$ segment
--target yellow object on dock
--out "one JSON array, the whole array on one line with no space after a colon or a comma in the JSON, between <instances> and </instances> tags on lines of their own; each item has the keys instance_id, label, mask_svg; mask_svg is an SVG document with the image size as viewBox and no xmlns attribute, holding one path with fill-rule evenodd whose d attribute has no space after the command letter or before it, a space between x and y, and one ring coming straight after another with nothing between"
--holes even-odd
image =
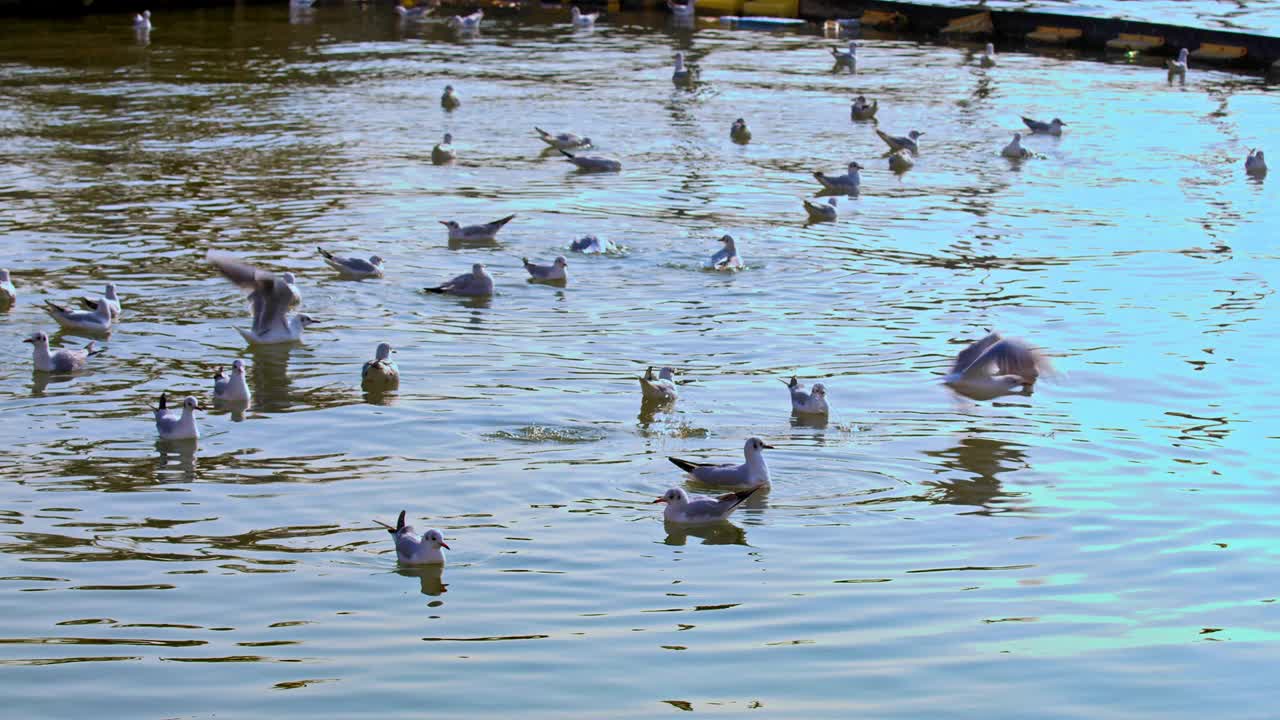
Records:
<instances>
[{"instance_id":1,"label":"yellow object on dock","mask_svg":"<svg viewBox=\"0 0 1280 720\"><path fill-rule=\"evenodd\" d=\"M696 9L699 13L711 15L724 15L739 16L743 15L743 0L699 0L696 4Z\"/></svg>"},{"instance_id":2,"label":"yellow object on dock","mask_svg":"<svg viewBox=\"0 0 1280 720\"><path fill-rule=\"evenodd\" d=\"M905 15L899 12L893 11L871 10L865 10L860 18L860 25L881 29L890 29L904 27L907 25L907 19Z\"/></svg>"},{"instance_id":3,"label":"yellow object on dock","mask_svg":"<svg viewBox=\"0 0 1280 720\"><path fill-rule=\"evenodd\" d=\"M798 18L799 0L744 0L741 15L746 16L789 18Z\"/></svg>"},{"instance_id":4,"label":"yellow object on dock","mask_svg":"<svg viewBox=\"0 0 1280 720\"><path fill-rule=\"evenodd\" d=\"M1133 51L1146 51L1161 47L1166 43L1163 37L1148 35L1125 33L1120 33L1117 37L1107 41L1106 46L1110 49Z\"/></svg>"},{"instance_id":5,"label":"yellow object on dock","mask_svg":"<svg viewBox=\"0 0 1280 720\"><path fill-rule=\"evenodd\" d=\"M1212 43L1202 43L1200 47L1190 53L1191 57L1199 59L1223 61L1239 60L1245 57L1248 53L1247 47Z\"/></svg>"},{"instance_id":6,"label":"yellow object on dock","mask_svg":"<svg viewBox=\"0 0 1280 720\"><path fill-rule=\"evenodd\" d=\"M1083 30L1076 28L1068 28L1052 26L1037 26L1035 30L1025 36L1027 40L1035 41L1043 43L1059 44L1079 40L1083 35Z\"/></svg>"},{"instance_id":7,"label":"yellow object on dock","mask_svg":"<svg viewBox=\"0 0 1280 720\"><path fill-rule=\"evenodd\" d=\"M941 31L942 33L963 34L989 34L993 32L993 26L990 12L983 12L957 18L948 23Z\"/></svg>"}]
</instances>

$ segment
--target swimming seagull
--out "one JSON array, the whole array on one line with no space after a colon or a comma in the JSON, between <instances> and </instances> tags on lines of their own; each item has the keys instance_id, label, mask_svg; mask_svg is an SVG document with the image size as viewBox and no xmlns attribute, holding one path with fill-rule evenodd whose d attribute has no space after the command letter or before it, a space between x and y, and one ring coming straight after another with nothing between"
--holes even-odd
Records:
<instances>
[{"instance_id":1,"label":"swimming seagull","mask_svg":"<svg viewBox=\"0 0 1280 720\"><path fill-rule=\"evenodd\" d=\"M915 163L911 156L910 152L906 150L899 150L890 154L888 158L888 165L891 171L900 174L904 173L911 169Z\"/></svg>"},{"instance_id":2,"label":"swimming seagull","mask_svg":"<svg viewBox=\"0 0 1280 720\"><path fill-rule=\"evenodd\" d=\"M1007 158L1016 159L1023 159L1031 156L1031 152L1025 148L1021 146L1020 142L1022 137L1020 133L1015 133L1011 141L1001 149L1001 155Z\"/></svg>"},{"instance_id":3,"label":"swimming seagull","mask_svg":"<svg viewBox=\"0 0 1280 720\"><path fill-rule=\"evenodd\" d=\"M12 280L8 269L0 268L0 307L7 308L15 302L17 297L16 288Z\"/></svg>"},{"instance_id":4,"label":"swimming seagull","mask_svg":"<svg viewBox=\"0 0 1280 720\"><path fill-rule=\"evenodd\" d=\"M1030 129L1033 134L1046 134L1054 136L1061 136L1063 128L1066 124L1058 118L1054 118L1049 122L1042 122L1022 115L1022 122Z\"/></svg>"},{"instance_id":5,"label":"swimming seagull","mask_svg":"<svg viewBox=\"0 0 1280 720\"><path fill-rule=\"evenodd\" d=\"M118 319L121 312L121 305L115 284L110 282L106 284L104 295L100 298L96 299L87 296L81 297L81 303L83 307L89 310L97 310L98 303L104 299L107 303L112 319L114 320Z\"/></svg>"},{"instance_id":6,"label":"swimming seagull","mask_svg":"<svg viewBox=\"0 0 1280 720\"><path fill-rule=\"evenodd\" d=\"M460 106L461 102L456 94L452 85L446 85L441 97L441 104L444 109L450 111L455 109Z\"/></svg>"},{"instance_id":7,"label":"swimming seagull","mask_svg":"<svg viewBox=\"0 0 1280 720\"><path fill-rule=\"evenodd\" d=\"M743 263L737 252L734 238L727 234L718 239L724 246L711 256L706 267L716 270L739 270L743 268Z\"/></svg>"},{"instance_id":8,"label":"swimming seagull","mask_svg":"<svg viewBox=\"0 0 1280 720\"><path fill-rule=\"evenodd\" d=\"M684 22L692 22L696 13L695 0L689 0L683 4L676 3L671 0L667 0L667 5L674 20Z\"/></svg>"},{"instance_id":9,"label":"swimming seagull","mask_svg":"<svg viewBox=\"0 0 1280 720\"><path fill-rule=\"evenodd\" d=\"M437 530L430 529L422 535L421 539L414 536L414 528L405 524L405 511L401 511L395 527L377 520L373 521L382 526L393 536L397 553L397 560L403 564L444 565L445 561L441 548L451 549Z\"/></svg>"},{"instance_id":10,"label":"swimming seagull","mask_svg":"<svg viewBox=\"0 0 1280 720\"><path fill-rule=\"evenodd\" d=\"M919 131L913 130L908 133L907 136L890 136L877 128L876 133L889 147L894 152L905 149L910 151L914 155L919 153L918 139L925 133Z\"/></svg>"},{"instance_id":11,"label":"swimming seagull","mask_svg":"<svg viewBox=\"0 0 1280 720\"><path fill-rule=\"evenodd\" d=\"M45 310L60 326L68 330L90 333L109 333L112 323L110 308L105 298L100 298L94 311L74 311L56 304L50 301L45 301Z\"/></svg>"},{"instance_id":12,"label":"swimming seagull","mask_svg":"<svg viewBox=\"0 0 1280 720\"><path fill-rule=\"evenodd\" d=\"M137 30L149 32L152 28L151 18L151 14L150 10L145 10L139 14L135 14L133 21L133 27Z\"/></svg>"},{"instance_id":13,"label":"swimming seagull","mask_svg":"<svg viewBox=\"0 0 1280 720\"><path fill-rule=\"evenodd\" d=\"M199 438L199 430L194 417L194 411L199 408L197 400L193 397L186 397L182 404L182 409L180 417L176 417L167 411L166 400L166 393L161 393L158 407L153 409L157 431L160 438L166 440L186 440Z\"/></svg>"},{"instance_id":14,"label":"swimming seagull","mask_svg":"<svg viewBox=\"0 0 1280 720\"><path fill-rule=\"evenodd\" d=\"M88 358L103 351L95 348L95 342L91 341L81 350L60 349L55 352L51 353L48 343L48 336L43 332L37 332L22 341L33 345L33 363L36 370L43 372L65 373L83 370L87 365Z\"/></svg>"},{"instance_id":15,"label":"swimming seagull","mask_svg":"<svg viewBox=\"0 0 1280 720\"><path fill-rule=\"evenodd\" d=\"M1246 173L1252 176L1259 177L1267 175L1267 167L1262 150L1251 149L1246 157L1245 164Z\"/></svg>"},{"instance_id":16,"label":"swimming seagull","mask_svg":"<svg viewBox=\"0 0 1280 720\"><path fill-rule=\"evenodd\" d=\"M653 503L666 503L664 510L664 522L689 525L717 523L727 519L729 515L759 488L753 488L746 491L730 493L714 498L702 496L690 496L681 488L671 488Z\"/></svg>"},{"instance_id":17,"label":"swimming seagull","mask_svg":"<svg viewBox=\"0 0 1280 720\"><path fill-rule=\"evenodd\" d=\"M442 142L435 145L432 150L432 162L436 165L442 165L450 163L456 160L456 152L452 146L452 135L446 132L442 138Z\"/></svg>"},{"instance_id":18,"label":"swimming seagull","mask_svg":"<svg viewBox=\"0 0 1280 720\"><path fill-rule=\"evenodd\" d=\"M591 140L586 137L581 137L572 133L563 133L553 134L539 128L535 127L535 130L543 141L552 148L559 150L568 150L591 147Z\"/></svg>"},{"instance_id":19,"label":"swimming seagull","mask_svg":"<svg viewBox=\"0 0 1280 720\"><path fill-rule=\"evenodd\" d=\"M864 96L860 95L853 100L851 107L851 120L857 121L873 119L878 109L878 100L868 103Z\"/></svg>"},{"instance_id":20,"label":"swimming seagull","mask_svg":"<svg viewBox=\"0 0 1280 720\"><path fill-rule=\"evenodd\" d=\"M593 156L575 155L563 150L558 151L581 171L586 172L620 172L622 168L621 162L617 159L601 156Z\"/></svg>"},{"instance_id":21,"label":"swimming seagull","mask_svg":"<svg viewBox=\"0 0 1280 720\"><path fill-rule=\"evenodd\" d=\"M569 249L574 252L578 252L586 254L603 254L620 251L613 241L606 239L602 240L593 235L588 235L572 242Z\"/></svg>"},{"instance_id":22,"label":"swimming seagull","mask_svg":"<svg viewBox=\"0 0 1280 720\"><path fill-rule=\"evenodd\" d=\"M585 14L580 11L578 7L574 6L571 9L571 14L572 24L578 28L592 28L599 15L599 12Z\"/></svg>"},{"instance_id":23,"label":"swimming seagull","mask_svg":"<svg viewBox=\"0 0 1280 720\"><path fill-rule=\"evenodd\" d=\"M401 20L420 22L425 20L429 14L433 12L435 8L428 5L415 5L413 8L405 7L402 0L397 0L395 11Z\"/></svg>"},{"instance_id":24,"label":"swimming seagull","mask_svg":"<svg viewBox=\"0 0 1280 720\"><path fill-rule=\"evenodd\" d=\"M993 332L973 343L958 354L949 373L943 379L943 383L957 393L974 400L987 400L1010 394L1020 394L1029 395L1042 369L1047 368L1047 362L1041 353L1018 340L1002 338L998 333Z\"/></svg>"},{"instance_id":25,"label":"swimming seagull","mask_svg":"<svg viewBox=\"0 0 1280 720\"><path fill-rule=\"evenodd\" d=\"M225 373L220 367L214 377L214 400L230 405L248 406L251 399L251 393L246 381L244 364L242 360L237 359L233 361L230 374Z\"/></svg>"},{"instance_id":26,"label":"swimming seagull","mask_svg":"<svg viewBox=\"0 0 1280 720\"><path fill-rule=\"evenodd\" d=\"M856 41L849 41L848 52L843 52L836 48L830 48L835 62L834 70L847 69L851 73L856 73Z\"/></svg>"},{"instance_id":27,"label":"swimming seagull","mask_svg":"<svg viewBox=\"0 0 1280 720\"><path fill-rule=\"evenodd\" d=\"M838 176L829 176L819 171L813 174L825 190L851 194L855 194L859 191L860 181L859 171L863 168L856 162L849 162L847 174Z\"/></svg>"},{"instance_id":28,"label":"swimming seagull","mask_svg":"<svg viewBox=\"0 0 1280 720\"><path fill-rule=\"evenodd\" d=\"M400 380L398 365L389 357L394 351L389 343L384 342L377 346L374 360L365 362L362 368L362 389L367 392L381 392L398 389Z\"/></svg>"},{"instance_id":29,"label":"swimming seagull","mask_svg":"<svg viewBox=\"0 0 1280 720\"><path fill-rule=\"evenodd\" d=\"M644 376L639 379L642 391L642 400L646 402L661 403L667 403L675 401L678 397L678 392L674 380L673 370L669 367L662 367L656 379L654 376L652 367L648 367Z\"/></svg>"},{"instance_id":30,"label":"swimming seagull","mask_svg":"<svg viewBox=\"0 0 1280 720\"><path fill-rule=\"evenodd\" d=\"M987 43L984 52L979 61L981 66L986 67L992 67L996 65L994 45L991 43Z\"/></svg>"},{"instance_id":31,"label":"swimming seagull","mask_svg":"<svg viewBox=\"0 0 1280 720\"><path fill-rule=\"evenodd\" d=\"M826 399L825 386L821 383L815 383L809 392L805 392L804 387L794 375L788 380L780 380L789 387L792 409L795 414L828 415L829 409Z\"/></svg>"},{"instance_id":32,"label":"swimming seagull","mask_svg":"<svg viewBox=\"0 0 1280 720\"><path fill-rule=\"evenodd\" d=\"M483 264L477 263L472 265L472 271L455 277L447 282L435 287L425 288L426 292L467 296L488 296L493 294L494 284L491 276L487 273Z\"/></svg>"},{"instance_id":33,"label":"swimming seagull","mask_svg":"<svg viewBox=\"0 0 1280 720\"><path fill-rule=\"evenodd\" d=\"M774 448L757 437L752 437L747 439L744 445L745 463L739 465L729 464L711 464L697 463L673 457L667 458L675 465L689 474L701 484L734 487L751 488L766 487L770 485L769 473L762 450Z\"/></svg>"},{"instance_id":34,"label":"swimming seagull","mask_svg":"<svg viewBox=\"0 0 1280 720\"><path fill-rule=\"evenodd\" d=\"M515 215L513 214L488 223L466 226L461 226L455 221L437 221L448 227L448 240L453 241L471 241L494 240L497 234Z\"/></svg>"},{"instance_id":35,"label":"swimming seagull","mask_svg":"<svg viewBox=\"0 0 1280 720\"><path fill-rule=\"evenodd\" d=\"M474 13L463 16L452 16L447 23L461 33L473 33L478 32L481 21L484 16L483 9L477 9Z\"/></svg>"},{"instance_id":36,"label":"swimming seagull","mask_svg":"<svg viewBox=\"0 0 1280 720\"><path fill-rule=\"evenodd\" d=\"M339 273L343 278L358 280L383 277L383 259L377 255L373 255L367 260L361 258L337 256L321 248L316 247L328 266Z\"/></svg>"},{"instance_id":37,"label":"swimming seagull","mask_svg":"<svg viewBox=\"0 0 1280 720\"><path fill-rule=\"evenodd\" d=\"M1167 60L1168 78L1171 82L1176 76L1185 82L1186 73L1189 68L1188 51L1186 48L1182 48L1179 53L1177 60Z\"/></svg>"},{"instance_id":38,"label":"swimming seagull","mask_svg":"<svg viewBox=\"0 0 1280 720\"><path fill-rule=\"evenodd\" d=\"M557 256L551 265L540 265L532 263L527 258L522 258L522 262L532 279L537 281L560 282L567 282L567 259L563 256Z\"/></svg>"},{"instance_id":39,"label":"swimming seagull","mask_svg":"<svg viewBox=\"0 0 1280 720\"><path fill-rule=\"evenodd\" d=\"M738 118L733 123L731 127L730 136L732 141L739 144L746 144L751 140L752 134L743 118Z\"/></svg>"},{"instance_id":40,"label":"swimming seagull","mask_svg":"<svg viewBox=\"0 0 1280 720\"><path fill-rule=\"evenodd\" d=\"M274 344L294 342L300 340L304 329L317 321L308 315L302 314L289 315L288 311L296 295L283 277L277 277L273 273L254 267L227 253L210 250L205 258L228 280L242 288L250 291L249 298L253 316L251 329L235 328L251 344Z\"/></svg>"},{"instance_id":41,"label":"swimming seagull","mask_svg":"<svg viewBox=\"0 0 1280 720\"><path fill-rule=\"evenodd\" d=\"M806 199L802 201L810 222L834 222L838 219L837 198L831 196L825 204L821 203L817 203Z\"/></svg>"},{"instance_id":42,"label":"swimming seagull","mask_svg":"<svg viewBox=\"0 0 1280 720\"><path fill-rule=\"evenodd\" d=\"M672 75L672 82L677 86L684 86L689 84L692 79L691 71L685 65L683 52L676 52L674 62L674 67Z\"/></svg>"}]
</instances>

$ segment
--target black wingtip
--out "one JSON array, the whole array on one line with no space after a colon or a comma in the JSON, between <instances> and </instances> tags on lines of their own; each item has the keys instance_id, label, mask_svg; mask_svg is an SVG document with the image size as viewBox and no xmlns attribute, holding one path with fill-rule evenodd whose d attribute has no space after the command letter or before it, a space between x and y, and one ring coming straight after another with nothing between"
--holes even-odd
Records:
<instances>
[{"instance_id":1,"label":"black wingtip","mask_svg":"<svg viewBox=\"0 0 1280 720\"><path fill-rule=\"evenodd\" d=\"M445 293L445 290L441 287L437 287L433 288L424 288L424 292L432 293L441 294Z\"/></svg>"},{"instance_id":2,"label":"black wingtip","mask_svg":"<svg viewBox=\"0 0 1280 720\"><path fill-rule=\"evenodd\" d=\"M685 472L692 472L697 466L696 464L689 461L674 457L669 456L668 460Z\"/></svg>"},{"instance_id":3,"label":"black wingtip","mask_svg":"<svg viewBox=\"0 0 1280 720\"><path fill-rule=\"evenodd\" d=\"M752 495L759 490L761 486L758 486L749 490L736 492L734 494L738 499L739 504L748 499Z\"/></svg>"},{"instance_id":4,"label":"black wingtip","mask_svg":"<svg viewBox=\"0 0 1280 720\"><path fill-rule=\"evenodd\" d=\"M568 158L572 159L576 156L562 149L558 149L560 153L567 157Z\"/></svg>"},{"instance_id":5,"label":"black wingtip","mask_svg":"<svg viewBox=\"0 0 1280 720\"><path fill-rule=\"evenodd\" d=\"M162 393L159 399L159 404L158 409L162 411L167 410L167 394L163 392Z\"/></svg>"},{"instance_id":6,"label":"black wingtip","mask_svg":"<svg viewBox=\"0 0 1280 720\"><path fill-rule=\"evenodd\" d=\"M405 527L405 521L406 511L402 510L398 517L396 526L396 530L393 532L398 532Z\"/></svg>"},{"instance_id":7,"label":"black wingtip","mask_svg":"<svg viewBox=\"0 0 1280 720\"><path fill-rule=\"evenodd\" d=\"M317 247L318 252L326 259L332 259L332 254L326 251L322 247Z\"/></svg>"}]
</instances>

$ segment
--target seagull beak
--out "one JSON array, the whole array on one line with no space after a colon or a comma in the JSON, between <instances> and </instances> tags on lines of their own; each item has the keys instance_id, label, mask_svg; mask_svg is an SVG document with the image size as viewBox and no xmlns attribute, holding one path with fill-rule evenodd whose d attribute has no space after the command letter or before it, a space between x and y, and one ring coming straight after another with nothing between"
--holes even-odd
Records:
<instances>
[{"instance_id":1,"label":"seagull beak","mask_svg":"<svg viewBox=\"0 0 1280 720\"><path fill-rule=\"evenodd\" d=\"M766 449L775 449L775 446L774 446L767 444L763 444L762 447Z\"/></svg>"},{"instance_id":2,"label":"seagull beak","mask_svg":"<svg viewBox=\"0 0 1280 720\"><path fill-rule=\"evenodd\" d=\"M441 540L440 544L443 548L452 550L451 549L451 548L446 542L442 541Z\"/></svg>"},{"instance_id":3,"label":"seagull beak","mask_svg":"<svg viewBox=\"0 0 1280 720\"><path fill-rule=\"evenodd\" d=\"M22 340L23 343L30 343L34 344L36 342L35 338L31 337Z\"/></svg>"},{"instance_id":4,"label":"seagull beak","mask_svg":"<svg viewBox=\"0 0 1280 720\"><path fill-rule=\"evenodd\" d=\"M449 223L445 221L437 221L441 224L447 226L449 225Z\"/></svg>"},{"instance_id":5,"label":"seagull beak","mask_svg":"<svg viewBox=\"0 0 1280 720\"><path fill-rule=\"evenodd\" d=\"M666 499L662 497L658 497L660 498L655 499L651 504L661 503L665 503Z\"/></svg>"}]
</instances>

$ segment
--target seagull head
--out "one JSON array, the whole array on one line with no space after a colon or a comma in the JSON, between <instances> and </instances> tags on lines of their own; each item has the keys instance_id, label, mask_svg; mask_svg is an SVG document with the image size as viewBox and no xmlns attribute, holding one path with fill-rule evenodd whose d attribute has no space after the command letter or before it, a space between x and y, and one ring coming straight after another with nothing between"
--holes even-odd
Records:
<instances>
[{"instance_id":1,"label":"seagull head","mask_svg":"<svg viewBox=\"0 0 1280 720\"><path fill-rule=\"evenodd\" d=\"M481 263L475 263L472 267L472 273L477 276L485 274L485 265Z\"/></svg>"},{"instance_id":2,"label":"seagull head","mask_svg":"<svg viewBox=\"0 0 1280 720\"><path fill-rule=\"evenodd\" d=\"M319 322L320 321L306 314L299 314L297 317L302 327L307 327L311 325Z\"/></svg>"},{"instance_id":3,"label":"seagull head","mask_svg":"<svg viewBox=\"0 0 1280 720\"><path fill-rule=\"evenodd\" d=\"M986 46L985 51L988 56L994 54L994 47L993 43L987 43Z\"/></svg>"},{"instance_id":4,"label":"seagull head","mask_svg":"<svg viewBox=\"0 0 1280 720\"><path fill-rule=\"evenodd\" d=\"M453 137L450 133L445 133L443 137L443 144L447 145L452 143Z\"/></svg>"},{"instance_id":5,"label":"seagull head","mask_svg":"<svg viewBox=\"0 0 1280 720\"><path fill-rule=\"evenodd\" d=\"M1013 138L1013 142L1016 143L1020 142L1022 138L1021 133L1015 132Z\"/></svg>"},{"instance_id":6,"label":"seagull head","mask_svg":"<svg viewBox=\"0 0 1280 720\"><path fill-rule=\"evenodd\" d=\"M720 242L724 243L726 247L731 249L735 247L734 238L730 235L726 234L719 239Z\"/></svg>"},{"instance_id":7,"label":"seagull head","mask_svg":"<svg viewBox=\"0 0 1280 720\"><path fill-rule=\"evenodd\" d=\"M284 272L282 275L282 280L287 284L293 285L296 281L296 278L292 272Z\"/></svg>"},{"instance_id":8,"label":"seagull head","mask_svg":"<svg viewBox=\"0 0 1280 720\"><path fill-rule=\"evenodd\" d=\"M461 226L455 221L452 220L448 221L437 221L451 230L459 230Z\"/></svg>"},{"instance_id":9,"label":"seagull head","mask_svg":"<svg viewBox=\"0 0 1280 720\"><path fill-rule=\"evenodd\" d=\"M242 360L237 359L232 362L232 375L244 375L244 364Z\"/></svg>"},{"instance_id":10,"label":"seagull head","mask_svg":"<svg viewBox=\"0 0 1280 720\"><path fill-rule=\"evenodd\" d=\"M442 547L446 549L451 549L448 544L444 541L442 534L436 530L432 529L426 532L423 537L423 541L431 548L436 549Z\"/></svg>"},{"instance_id":11,"label":"seagull head","mask_svg":"<svg viewBox=\"0 0 1280 720\"><path fill-rule=\"evenodd\" d=\"M447 95L451 94L455 91L452 85L446 85L444 89L444 93Z\"/></svg>"},{"instance_id":12,"label":"seagull head","mask_svg":"<svg viewBox=\"0 0 1280 720\"><path fill-rule=\"evenodd\" d=\"M915 130L913 130L908 133L908 137L910 137L913 141L924 135L925 133Z\"/></svg>"},{"instance_id":13,"label":"seagull head","mask_svg":"<svg viewBox=\"0 0 1280 720\"><path fill-rule=\"evenodd\" d=\"M42 331L38 331L22 341L23 343L40 344L47 345L48 341L48 336Z\"/></svg>"},{"instance_id":14,"label":"seagull head","mask_svg":"<svg viewBox=\"0 0 1280 720\"><path fill-rule=\"evenodd\" d=\"M116 286L114 282L107 282L105 289L105 293L106 297L113 300L117 299L117 291Z\"/></svg>"},{"instance_id":15,"label":"seagull head","mask_svg":"<svg viewBox=\"0 0 1280 720\"><path fill-rule=\"evenodd\" d=\"M1067 124L1059 119L1059 118L1054 117L1050 124L1060 126L1066 126Z\"/></svg>"},{"instance_id":16,"label":"seagull head","mask_svg":"<svg viewBox=\"0 0 1280 720\"><path fill-rule=\"evenodd\" d=\"M373 255L369 258L369 262L373 265L377 266L381 266L384 262L382 258L378 255Z\"/></svg>"},{"instance_id":17,"label":"seagull head","mask_svg":"<svg viewBox=\"0 0 1280 720\"><path fill-rule=\"evenodd\" d=\"M184 399L183 404L184 410L188 410L193 411L200 408L198 401L195 397L189 396Z\"/></svg>"},{"instance_id":18,"label":"seagull head","mask_svg":"<svg viewBox=\"0 0 1280 720\"><path fill-rule=\"evenodd\" d=\"M563 268L567 266L567 260L563 255L557 256L554 260L554 264L555 266Z\"/></svg>"},{"instance_id":19,"label":"seagull head","mask_svg":"<svg viewBox=\"0 0 1280 720\"><path fill-rule=\"evenodd\" d=\"M392 346L388 343L379 343L376 349L376 360L381 361L389 358L393 351Z\"/></svg>"},{"instance_id":20,"label":"seagull head","mask_svg":"<svg viewBox=\"0 0 1280 720\"><path fill-rule=\"evenodd\" d=\"M850 175L864 168L861 165L855 161L856 162L850 162L848 166L848 171Z\"/></svg>"},{"instance_id":21,"label":"seagull head","mask_svg":"<svg viewBox=\"0 0 1280 720\"><path fill-rule=\"evenodd\" d=\"M821 397L825 397L825 388L824 384L820 383L815 383L811 389L811 394L815 396Z\"/></svg>"},{"instance_id":22,"label":"seagull head","mask_svg":"<svg viewBox=\"0 0 1280 720\"><path fill-rule=\"evenodd\" d=\"M1262 150L1257 150L1254 154L1254 155L1257 159L1262 160L1264 159L1264 154Z\"/></svg>"},{"instance_id":23,"label":"seagull head","mask_svg":"<svg viewBox=\"0 0 1280 720\"><path fill-rule=\"evenodd\" d=\"M666 503L672 506L680 506L688 503L688 495L682 488L671 488L662 495L653 501L653 503Z\"/></svg>"},{"instance_id":24,"label":"seagull head","mask_svg":"<svg viewBox=\"0 0 1280 720\"><path fill-rule=\"evenodd\" d=\"M753 454L758 454L764 449L774 449L773 446L767 444L761 439L757 437L749 437L744 444L744 452L749 456Z\"/></svg>"},{"instance_id":25,"label":"seagull head","mask_svg":"<svg viewBox=\"0 0 1280 720\"><path fill-rule=\"evenodd\" d=\"M0 268L0 282L9 282L10 278L9 269Z\"/></svg>"}]
</instances>

